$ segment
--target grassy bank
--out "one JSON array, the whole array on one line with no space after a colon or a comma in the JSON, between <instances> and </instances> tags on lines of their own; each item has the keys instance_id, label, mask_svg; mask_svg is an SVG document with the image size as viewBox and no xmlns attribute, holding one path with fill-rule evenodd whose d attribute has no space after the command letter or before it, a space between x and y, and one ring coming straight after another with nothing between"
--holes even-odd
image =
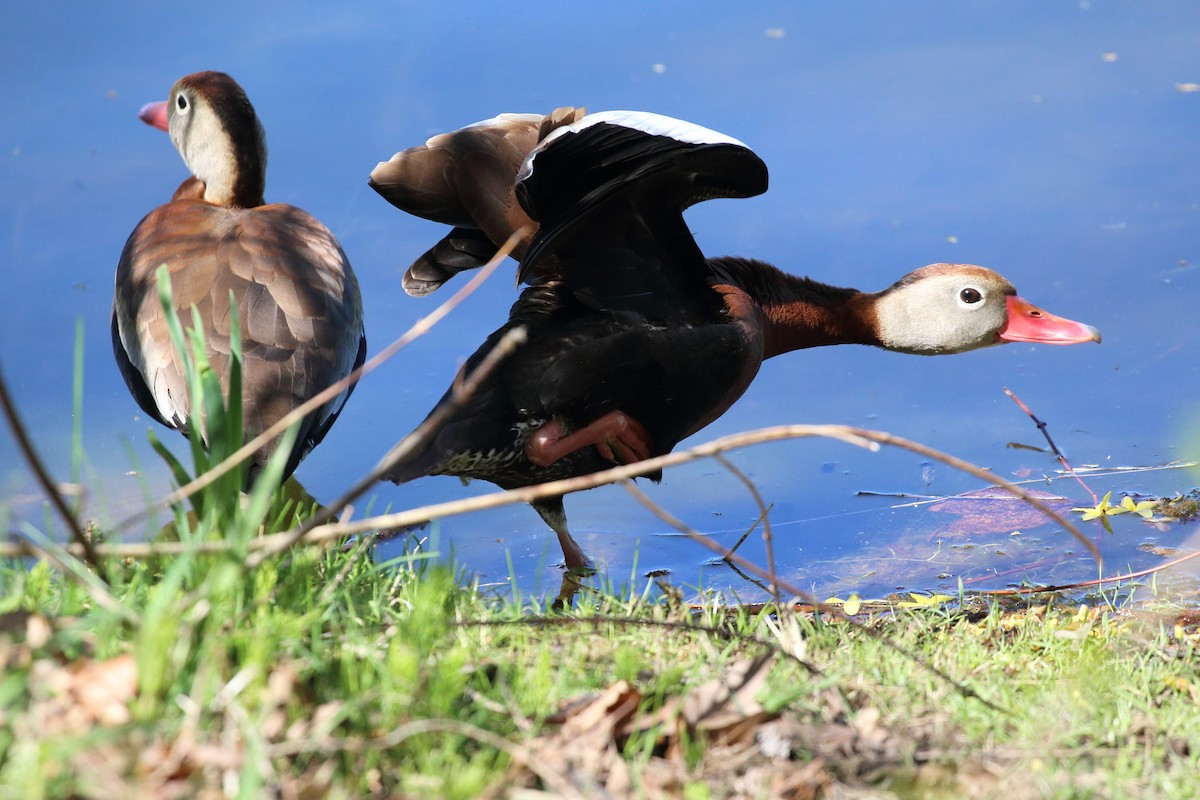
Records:
<instances>
[{"instance_id":1,"label":"grassy bank","mask_svg":"<svg viewBox=\"0 0 1200 800\"><path fill-rule=\"evenodd\" d=\"M799 614L687 608L649 585L581 594L570 612L548 615L535 603L483 596L418 554L389 564L375 564L366 545L338 549L300 548L250 567L232 553L104 563L111 596L104 599L43 563L6 562L0 572L0 797L360 797L601 796L602 789L615 797L1195 797L1200 756L1200 689L1195 626L1186 617L1105 608L925 609L874 615L860 627ZM893 640L979 694L973 698L866 630Z\"/></svg>"}]
</instances>

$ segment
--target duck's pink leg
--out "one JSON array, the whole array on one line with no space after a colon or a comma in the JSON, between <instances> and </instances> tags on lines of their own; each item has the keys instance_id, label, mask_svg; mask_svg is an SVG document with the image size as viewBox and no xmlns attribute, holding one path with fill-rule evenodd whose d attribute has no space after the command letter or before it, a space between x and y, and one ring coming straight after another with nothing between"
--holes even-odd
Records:
<instances>
[{"instance_id":1,"label":"duck's pink leg","mask_svg":"<svg viewBox=\"0 0 1200 800\"><path fill-rule=\"evenodd\" d=\"M650 454L650 437L642 425L619 410L604 415L582 428L564 436L557 420L552 419L533 432L525 446L525 454L533 464L545 467L576 451L594 445L602 457L615 462L627 464L646 459Z\"/></svg>"}]
</instances>

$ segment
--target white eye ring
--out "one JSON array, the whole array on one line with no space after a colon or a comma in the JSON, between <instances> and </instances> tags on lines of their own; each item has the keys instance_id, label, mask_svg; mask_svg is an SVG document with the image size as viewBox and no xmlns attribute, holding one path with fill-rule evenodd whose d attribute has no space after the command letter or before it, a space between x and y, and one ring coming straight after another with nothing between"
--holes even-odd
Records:
<instances>
[{"instance_id":1,"label":"white eye ring","mask_svg":"<svg viewBox=\"0 0 1200 800\"><path fill-rule=\"evenodd\" d=\"M176 102L176 107L179 112L186 112L189 107L189 102L182 92L177 95Z\"/></svg>"},{"instance_id":2,"label":"white eye ring","mask_svg":"<svg viewBox=\"0 0 1200 800\"><path fill-rule=\"evenodd\" d=\"M968 286L959 291L958 298L960 305L967 307L976 306L982 302L985 298L984 292L974 287Z\"/></svg>"}]
</instances>

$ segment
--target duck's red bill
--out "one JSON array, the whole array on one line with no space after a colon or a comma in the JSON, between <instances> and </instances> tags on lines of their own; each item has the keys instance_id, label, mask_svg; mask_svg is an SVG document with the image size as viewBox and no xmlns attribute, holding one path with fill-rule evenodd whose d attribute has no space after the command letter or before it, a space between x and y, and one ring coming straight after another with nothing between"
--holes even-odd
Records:
<instances>
[{"instance_id":1,"label":"duck's red bill","mask_svg":"<svg viewBox=\"0 0 1200 800\"><path fill-rule=\"evenodd\" d=\"M168 124L167 105L166 101L155 101L144 105L138 112L139 118L144 122L163 131L168 131Z\"/></svg>"},{"instance_id":2,"label":"duck's red bill","mask_svg":"<svg viewBox=\"0 0 1200 800\"><path fill-rule=\"evenodd\" d=\"M1102 341L1098 328L1053 315L1017 296L1013 295L1007 298L1007 323L999 334L1000 340L1012 342L1026 342L1063 345Z\"/></svg>"}]
</instances>

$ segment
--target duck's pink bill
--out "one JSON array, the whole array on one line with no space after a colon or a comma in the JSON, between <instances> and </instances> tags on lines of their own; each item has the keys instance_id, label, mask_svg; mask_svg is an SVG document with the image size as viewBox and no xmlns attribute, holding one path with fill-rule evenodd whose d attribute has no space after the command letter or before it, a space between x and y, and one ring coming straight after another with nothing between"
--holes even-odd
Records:
<instances>
[{"instance_id":1,"label":"duck's pink bill","mask_svg":"<svg viewBox=\"0 0 1200 800\"><path fill-rule=\"evenodd\" d=\"M139 111L138 116L142 121L154 127L163 131L168 131L167 101L156 101L145 104Z\"/></svg>"},{"instance_id":2,"label":"duck's pink bill","mask_svg":"<svg viewBox=\"0 0 1200 800\"><path fill-rule=\"evenodd\" d=\"M1098 329L1092 326L1053 315L1045 311L1017 296L1013 295L1007 298L1007 323L999 334L1001 340L1012 342L1027 342L1062 345L1101 341L1101 335Z\"/></svg>"}]
</instances>

